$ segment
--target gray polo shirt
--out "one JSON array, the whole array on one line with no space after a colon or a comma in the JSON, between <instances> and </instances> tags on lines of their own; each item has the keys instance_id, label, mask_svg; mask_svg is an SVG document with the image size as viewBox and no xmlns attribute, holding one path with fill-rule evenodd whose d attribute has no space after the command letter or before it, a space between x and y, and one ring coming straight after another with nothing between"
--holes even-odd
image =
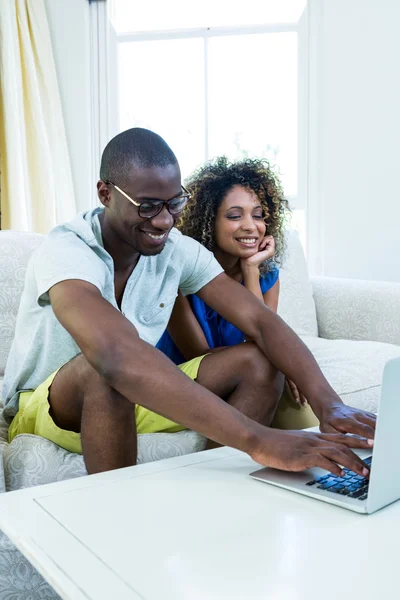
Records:
<instances>
[{"instance_id":1,"label":"gray polo shirt","mask_svg":"<svg viewBox=\"0 0 400 600\"><path fill-rule=\"evenodd\" d=\"M103 246L100 223L98 216L104 208L97 208L91 211L80 214L70 222L53 229L32 256L27 267L26 277L17 319L15 335L6 366L3 388L3 397L6 406L5 415L11 420L18 410L19 391L36 389L49 375L81 352L73 339L56 318L51 306L48 293L51 287L60 282L71 279L80 279L95 285L115 309L119 310L115 297L113 260ZM126 285L121 307L122 313L136 328L140 337L154 347L166 329L179 288L184 295L195 293L223 271L211 252L192 239L182 235L177 229L172 229L162 252L155 256L141 256Z\"/></svg>"}]
</instances>

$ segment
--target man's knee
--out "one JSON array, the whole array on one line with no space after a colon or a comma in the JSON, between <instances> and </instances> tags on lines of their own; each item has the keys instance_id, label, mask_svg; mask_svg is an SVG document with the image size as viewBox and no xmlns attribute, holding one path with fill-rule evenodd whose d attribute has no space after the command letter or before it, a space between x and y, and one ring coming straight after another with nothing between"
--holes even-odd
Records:
<instances>
[{"instance_id":1,"label":"man's knee","mask_svg":"<svg viewBox=\"0 0 400 600\"><path fill-rule=\"evenodd\" d=\"M65 378L73 377L76 385L83 391L89 387L93 387L93 385L107 385L106 381L101 376L89 363L83 354L79 354L61 369L60 374L65 369Z\"/></svg>"},{"instance_id":2,"label":"man's knee","mask_svg":"<svg viewBox=\"0 0 400 600\"><path fill-rule=\"evenodd\" d=\"M98 391L92 395L92 401L105 395L98 393L102 390L106 390L107 383L88 362L83 354L79 354L61 368L55 377L49 389L48 400L50 407L50 414L57 425L64 429L68 429L79 432L84 400L89 391Z\"/></svg>"}]
</instances>

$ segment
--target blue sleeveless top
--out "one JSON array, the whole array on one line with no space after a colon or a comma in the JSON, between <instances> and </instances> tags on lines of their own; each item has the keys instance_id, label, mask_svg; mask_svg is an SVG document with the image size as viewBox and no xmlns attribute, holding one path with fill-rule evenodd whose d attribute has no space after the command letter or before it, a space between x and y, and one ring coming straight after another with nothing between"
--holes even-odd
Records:
<instances>
[{"instance_id":1,"label":"blue sleeveless top","mask_svg":"<svg viewBox=\"0 0 400 600\"><path fill-rule=\"evenodd\" d=\"M210 348L236 345L245 341L245 334L231 324L209 307L196 295L188 295L188 299L192 309L202 329L208 344ZM185 359L174 343L167 330L166 330L159 341L156 347L169 357L176 365L185 362ZM266 273L264 277L260 277L260 287L263 294L273 287L279 276L279 271L277 267Z\"/></svg>"}]
</instances>

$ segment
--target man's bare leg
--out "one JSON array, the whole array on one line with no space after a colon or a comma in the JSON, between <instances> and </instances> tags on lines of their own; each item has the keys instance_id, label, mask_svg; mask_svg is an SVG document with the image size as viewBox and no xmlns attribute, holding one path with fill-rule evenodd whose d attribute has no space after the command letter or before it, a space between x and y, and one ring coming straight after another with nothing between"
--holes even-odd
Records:
<instances>
[{"instance_id":1,"label":"man's bare leg","mask_svg":"<svg viewBox=\"0 0 400 600\"><path fill-rule=\"evenodd\" d=\"M207 355L201 362L197 379L198 383L227 401L232 406L250 418L266 426L270 426L283 392L285 378L268 360L253 343L244 343ZM209 440L207 448L219 446L214 442Z\"/></svg>"},{"instance_id":2,"label":"man's bare leg","mask_svg":"<svg viewBox=\"0 0 400 600\"><path fill-rule=\"evenodd\" d=\"M54 421L60 428L81 433L82 446L86 467L89 473L101 472L136 464L137 450L137 440L134 404L109 386L87 361L83 355L79 355L59 370L49 391L50 413ZM284 378L269 362L253 343L246 343L206 356L200 364L197 382L227 401L245 415L262 424L269 425L274 415L283 390ZM213 447L218 444L210 443Z\"/></svg>"},{"instance_id":3,"label":"man's bare leg","mask_svg":"<svg viewBox=\"0 0 400 600\"><path fill-rule=\"evenodd\" d=\"M88 473L101 472L136 464L137 452L137 441L135 415L135 405L108 385L104 380L87 361L83 355L78 355L58 371L49 391L50 413L56 425L63 429L80 433L85 463Z\"/></svg>"}]
</instances>

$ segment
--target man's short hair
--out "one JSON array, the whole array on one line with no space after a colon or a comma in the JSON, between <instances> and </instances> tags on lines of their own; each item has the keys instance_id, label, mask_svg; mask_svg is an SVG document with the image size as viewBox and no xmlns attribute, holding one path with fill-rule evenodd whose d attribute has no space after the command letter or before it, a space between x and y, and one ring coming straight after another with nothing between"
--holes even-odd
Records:
<instances>
[{"instance_id":1,"label":"man's short hair","mask_svg":"<svg viewBox=\"0 0 400 600\"><path fill-rule=\"evenodd\" d=\"M133 166L145 168L156 167L165 167L173 164L177 164L176 156L164 140L157 134L149 130L142 128L132 128L117 135L108 143L103 152L101 161L100 174L101 180L111 182L122 187L128 183L130 173Z\"/></svg>"}]
</instances>

